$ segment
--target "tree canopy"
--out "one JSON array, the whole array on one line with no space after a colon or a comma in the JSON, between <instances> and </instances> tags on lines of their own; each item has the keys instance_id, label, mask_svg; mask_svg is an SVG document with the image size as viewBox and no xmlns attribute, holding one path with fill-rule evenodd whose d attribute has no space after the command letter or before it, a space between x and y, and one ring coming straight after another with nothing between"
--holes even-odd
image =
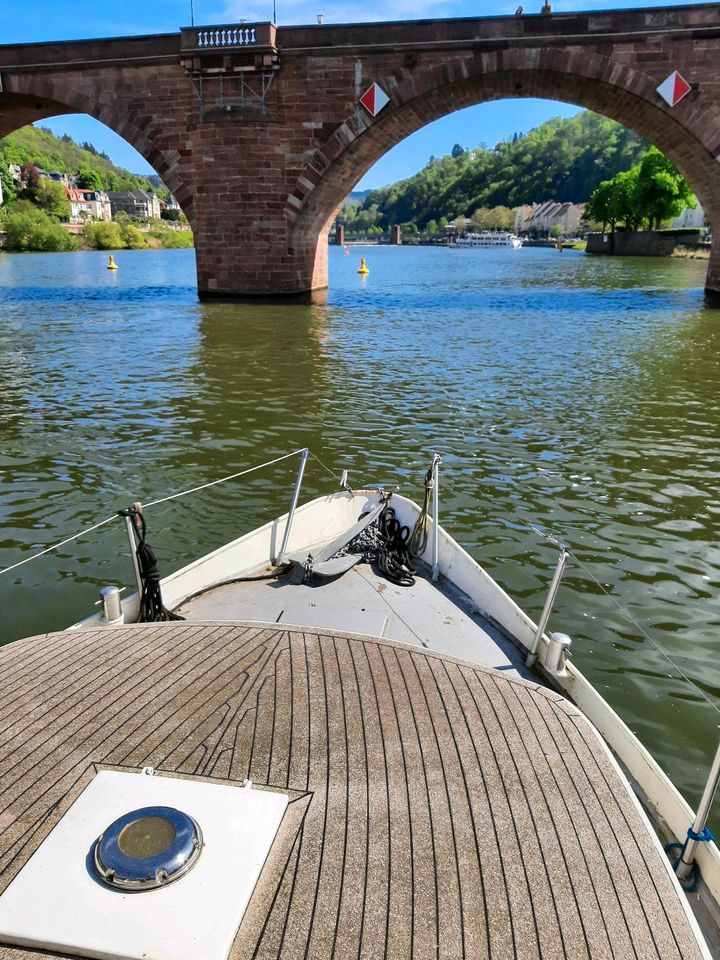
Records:
<instances>
[{"instance_id":1,"label":"tree canopy","mask_svg":"<svg viewBox=\"0 0 720 960\"><path fill-rule=\"evenodd\" d=\"M603 229L609 225L612 233L620 223L630 230L639 229L644 223L651 229L659 227L661 223L677 216L687 207L695 208L696 201L685 179L658 149L651 147L636 166L601 183L591 196L585 211L586 218L602 225Z\"/></svg>"}]
</instances>

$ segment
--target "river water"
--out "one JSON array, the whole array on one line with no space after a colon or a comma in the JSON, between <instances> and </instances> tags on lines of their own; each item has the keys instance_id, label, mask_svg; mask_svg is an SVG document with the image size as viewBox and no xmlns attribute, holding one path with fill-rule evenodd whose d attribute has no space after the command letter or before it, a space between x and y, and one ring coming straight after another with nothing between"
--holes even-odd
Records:
<instances>
[{"instance_id":1,"label":"river water","mask_svg":"<svg viewBox=\"0 0 720 960\"><path fill-rule=\"evenodd\" d=\"M719 694L720 576L720 399L720 313L703 307L704 262L662 260L614 260L552 250L366 248L350 254L330 248L331 290L314 305L200 305L196 299L193 251L143 251L118 254L119 272L105 270L106 256L97 253L0 255L0 567L5 567L139 499L147 502L307 445L334 471L349 468L351 483L400 484L403 493L418 498L432 451L442 452L441 515L446 526L532 616L538 617L558 554L526 526L534 524L564 536L582 563L570 564L550 626L573 635L575 660L658 758L691 801L696 802L717 739ZM133 581L120 521L0 578L0 642L65 626L91 612L101 584ZM149 510L150 538L164 574L287 509L296 464L287 460L271 469ZM331 491L336 484L313 459L305 479L305 496ZM356 273L361 252L368 258L369 278ZM647 636L626 619L616 604L628 610Z\"/></svg>"}]
</instances>

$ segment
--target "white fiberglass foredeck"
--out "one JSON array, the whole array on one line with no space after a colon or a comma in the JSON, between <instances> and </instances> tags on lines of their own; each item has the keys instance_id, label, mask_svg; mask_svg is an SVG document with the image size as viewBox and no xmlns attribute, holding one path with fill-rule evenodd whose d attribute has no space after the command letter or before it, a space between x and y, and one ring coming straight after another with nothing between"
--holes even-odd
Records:
<instances>
[{"instance_id":1,"label":"white fiberglass foredeck","mask_svg":"<svg viewBox=\"0 0 720 960\"><path fill-rule=\"evenodd\" d=\"M250 620L332 630L345 630L417 645L520 676L528 677L520 650L497 629L475 611L470 600L448 586L434 584L419 574L413 587L397 586L375 572L369 564L359 564L338 579L313 586L293 583L288 576L272 580L238 581L217 586L182 604L175 612L190 620L217 621Z\"/></svg>"}]
</instances>

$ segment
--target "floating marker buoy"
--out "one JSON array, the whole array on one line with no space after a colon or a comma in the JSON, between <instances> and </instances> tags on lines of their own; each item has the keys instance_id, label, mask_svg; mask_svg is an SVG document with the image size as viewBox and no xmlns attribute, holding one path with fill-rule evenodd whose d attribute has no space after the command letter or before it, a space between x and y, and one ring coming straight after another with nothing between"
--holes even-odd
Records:
<instances>
[{"instance_id":1,"label":"floating marker buoy","mask_svg":"<svg viewBox=\"0 0 720 960\"><path fill-rule=\"evenodd\" d=\"M365 258L361 258L360 266L357 272L362 275L366 275L370 272L366 264Z\"/></svg>"},{"instance_id":2,"label":"floating marker buoy","mask_svg":"<svg viewBox=\"0 0 720 960\"><path fill-rule=\"evenodd\" d=\"M107 269L110 270L117 270L119 269L112 255L110 255L108 260Z\"/></svg>"},{"instance_id":3,"label":"floating marker buoy","mask_svg":"<svg viewBox=\"0 0 720 960\"><path fill-rule=\"evenodd\" d=\"M349 252L349 247L345 247L344 252L345 255L349 255L350 251Z\"/></svg>"}]
</instances>

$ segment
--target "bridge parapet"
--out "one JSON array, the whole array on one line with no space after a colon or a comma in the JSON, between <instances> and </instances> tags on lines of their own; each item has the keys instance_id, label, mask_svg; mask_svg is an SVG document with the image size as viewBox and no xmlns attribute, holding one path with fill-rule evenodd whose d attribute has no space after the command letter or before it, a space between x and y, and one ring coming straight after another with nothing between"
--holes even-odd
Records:
<instances>
[{"instance_id":1,"label":"bridge parapet","mask_svg":"<svg viewBox=\"0 0 720 960\"><path fill-rule=\"evenodd\" d=\"M200 51L225 51L240 47L263 47L276 48L276 25L268 22L182 28L181 33L181 51L184 53Z\"/></svg>"},{"instance_id":2,"label":"bridge parapet","mask_svg":"<svg viewBox=\"0 0 720 960\"><path fill-rule=\"evenodd\" d=\"M239 73L273 70L277 68L278 62L275 24L267 22L183 28L181 32L180 57L182 65L188 73L196 76L222 74L231 75Z\"/></svg>"}]
</instances>

